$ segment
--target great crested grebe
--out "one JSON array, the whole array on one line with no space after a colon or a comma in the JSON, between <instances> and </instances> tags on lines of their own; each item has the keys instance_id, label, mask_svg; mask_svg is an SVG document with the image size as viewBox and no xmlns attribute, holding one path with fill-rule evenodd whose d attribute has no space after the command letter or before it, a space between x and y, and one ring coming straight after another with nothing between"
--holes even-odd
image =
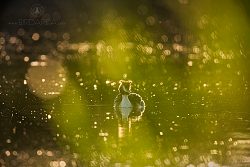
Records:
<instances>
[{"instance_id":1,"label":"great crested grebe","mask_svg":"<svg viewBox=\"0 0 250 167\"><path fill-rule=\"evenodd\" d=\"M114 101L114 107L120 109L122 118L127 118L131 115L135 115L134 114L139 116L144 111L145 105L145 104L140 95L135 93L131 93L131 85L132 81L128 80L129 81L120 80L119 82L120 84L118 90L119 90L119 94L116 97ZM137 114L134 113L136 112ZM135 112L132 112L133 111Z\"/></svg>"},{"instance_id":2,"label":"great crested grebe","mask_svg":"<svg viewBox=\"0 0 250 167\"><path fill-rule=\"evenodd\" d=\"M114 107L116 115L118 118L118 137L121 139L129 135L131 132L133 125L133 123L138 121L140 120L145 109L145 104L140 95L135 93L131 93L131 85L132 81L128 81L120 80L119 82L120 84L118 89L119 93L116 97L114 101Z\"/></svg>"}]
</instances>

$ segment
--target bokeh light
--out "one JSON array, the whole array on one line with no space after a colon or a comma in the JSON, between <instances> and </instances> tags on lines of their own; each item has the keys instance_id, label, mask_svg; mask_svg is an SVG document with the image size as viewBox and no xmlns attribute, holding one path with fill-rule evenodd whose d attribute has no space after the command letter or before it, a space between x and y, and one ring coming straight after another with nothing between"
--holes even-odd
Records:
<instances>
[{"instance_id":1,"label":"bokeh light","mask_svg":"<svg viewBox=\"0 0 250 167\"><path fill-rule=\"evenodd\" d=\"M43 99L48 99L56 97L61 94L66 84L66 72L64 68L62 66L60 62L51 59L47 59L45 55L41 55L41 61L34 61L30 63L30 66L27 72L26 76L26 80L24 80L24 84L28 83L31 92Z\"/></svg>"}]
</instances>

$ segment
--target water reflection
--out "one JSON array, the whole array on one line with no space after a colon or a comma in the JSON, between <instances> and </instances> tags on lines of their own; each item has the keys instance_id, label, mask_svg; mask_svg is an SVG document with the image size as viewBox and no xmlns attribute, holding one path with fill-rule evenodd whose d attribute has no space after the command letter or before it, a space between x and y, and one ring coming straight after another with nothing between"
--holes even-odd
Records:
<instances>
[{"instance_id":1,"label":"water reflection","mask_svg":"<svg viewBox=\"0 0 250 167\"><path fill-rule=\"evenodd\" d=\"M146 110L130 110L128 117L122 117L122 108L114 109L110 106L81 106L88 109L83 111L87 116L84 121L81 113L80 118L70 118L74 104L62 108L60 113L55 111L60 109L55 106L48 123L40 121L40 125L37 124L26 117L22 117L18 120L9 120L8 115L1 116L1 125L4 136L0 138L5 147L1 152L1 159L6 165L12 166L16 164L30 165L34 166L42 161L43 166L64 162L68 165L75 164L71 166L81 166L81 164L88 164L85 166L99 166L103 164L107 166L119 165L142 166L218 166L245 166L249 163L248 150L250 138L247 129L249 124L247 115L239 117L237 112L227 111L227 117L223 114L214 113L190 114L185 116L178 113L172 113L166 110L164 106L152 107L152 103L148 103ZM61 124L59 122L54 128L50 129L47 125L52 123L59 116ZM69 131L62 131L62 122L65 127L70 127ZM162 117L164 112L168 113L168 117ZM33 110L39 106L34 106L28 110ZM16 115L18 111L13 110L13 114ZM72 125L74 122L78 122L76 126ZM25 143L25 150L21 149ZM17 124L20 120L22 124ZM232 123L237 122L237 126ZM34 113L35 116L39 115Z\"/></svg>"},{"instance_id":2,"label":"water reflection","mask_svg":"<svg viewBox=\"0 0 250 167\"><path fill-rule=\"evenodd\" d=\"M133 107L135 108L129 107L115 107L114 109L116 116L118 120L118 136L119 138L123 138L130 135L133 128L133 124L141 120L143 114L145 110L145 106L139 108L137 107Z\"/></svg>"}]
</instances>

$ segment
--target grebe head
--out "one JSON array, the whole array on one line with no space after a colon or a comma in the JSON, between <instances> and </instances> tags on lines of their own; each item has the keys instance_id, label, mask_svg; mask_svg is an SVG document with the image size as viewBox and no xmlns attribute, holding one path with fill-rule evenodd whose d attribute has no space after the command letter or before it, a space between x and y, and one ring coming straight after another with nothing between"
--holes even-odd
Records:
<instances>
[{"instance_id":1,"label":"grebe head","mask_svg":"<svg viewBox=\"0 0 250 167\"><path fill-rule=\"evenodd\" d=\"M119 82L120 84L118 89L119 91L122 95L126 95L130 94L131 90L131 85L132 81L130 80L126 81L124 80L120 80Z\"/></svg>"}]
</instances>

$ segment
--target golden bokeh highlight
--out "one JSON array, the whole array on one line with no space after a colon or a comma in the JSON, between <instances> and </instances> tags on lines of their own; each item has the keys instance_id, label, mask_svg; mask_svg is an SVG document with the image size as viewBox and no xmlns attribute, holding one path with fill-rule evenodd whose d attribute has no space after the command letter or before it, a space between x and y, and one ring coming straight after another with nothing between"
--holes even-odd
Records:
<instances>
[{"instance_id":1,"label":"golden bokeh highlight","mask_svg":"<svg viewBox=\"0 0 250 167\"><path fill-rule=\"evenodd\" d=\"M43 99L50 99L56 97L61 94L61 93L64 89L66 82L66 72L65 70L59 61L48 59L45 60L45 55L42 55L43 61L34 61L30 63L30 66L28 70L26 76L26 80L23 82L25 83L27 82L31 92L35 94L37 96Z\"/></svg>"}]
</instances>

